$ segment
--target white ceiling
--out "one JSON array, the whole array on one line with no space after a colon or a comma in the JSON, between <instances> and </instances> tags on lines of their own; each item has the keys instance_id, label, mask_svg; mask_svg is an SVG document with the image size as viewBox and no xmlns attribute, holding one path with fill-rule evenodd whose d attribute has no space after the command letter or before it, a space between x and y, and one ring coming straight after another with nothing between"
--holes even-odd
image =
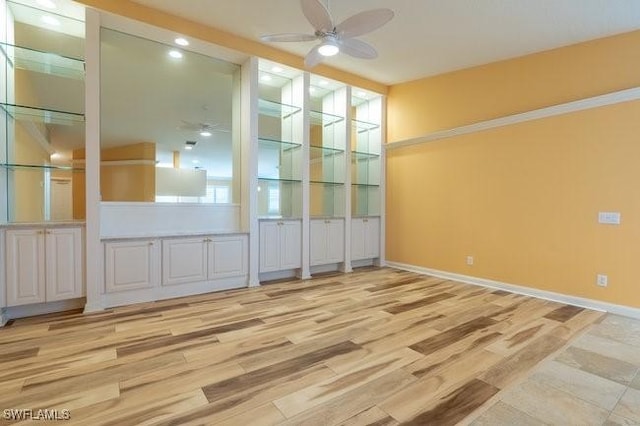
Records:
<instances>
[{"instance_id":1,"label":"white ceiling","mask_svg":"<svg viewBox=\"0 0 640 426\"><path fill-rule=\"evenodd\" d=\"M361 38L377 47L380 57L371 61L355 59L342 55L326 60L328 64L386 84L392 84L447 72L629 31L640 29L640 0L355 0L343 1L331 0L329 5L334 21L338 22L360 11L383 7L393 9L396 17L384 27ZM133 1L255 40L262 34L293 32L311 33L311 28L302 14L298 0L141 0ZM278 43L277 47L302 56L313 46L313 42L298 43Z\"/></svg>"}]
</instances>

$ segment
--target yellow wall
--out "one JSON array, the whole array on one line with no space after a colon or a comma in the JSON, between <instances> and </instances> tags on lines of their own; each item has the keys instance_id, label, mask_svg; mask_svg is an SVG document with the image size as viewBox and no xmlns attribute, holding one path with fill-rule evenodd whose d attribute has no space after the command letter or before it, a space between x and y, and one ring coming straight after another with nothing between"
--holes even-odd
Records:
<instances>
[{"instance_id":1,"label":"yellow wall","mask_svg":"<svg viewBox=\"0 0 640 426\"><path fill-rule=\"evenodd\" d=\"M463 125L513 114L633 87L640 86L640 31L597 40L468 69L389 87L387 106L388 141L397 141L420 136L430 132L457 127Z\"/></svg>"},{"instance_id":2,"label":"yellow wall","mask_svg":"<svg viewBox=\"0 0 640 426\"><path fill-rule=\"evenodd\" d=\"M635 254L640 253L640 176L638 135L640 131L640 100L572 113L389 151L387 155L387 259L394 261L640 308L637 280L640 270ZM593 96L640 85L639 32L622 35L391 87L389 97L389 137L391 141L419 136L429 132ZM623 217L621 226L597 224L598 211L620 211ZM597 272L609 275L609 286L603 289L595 285ZM469 255L476 259L472 267L464 263Z\"/></svg>"}]
</instances>

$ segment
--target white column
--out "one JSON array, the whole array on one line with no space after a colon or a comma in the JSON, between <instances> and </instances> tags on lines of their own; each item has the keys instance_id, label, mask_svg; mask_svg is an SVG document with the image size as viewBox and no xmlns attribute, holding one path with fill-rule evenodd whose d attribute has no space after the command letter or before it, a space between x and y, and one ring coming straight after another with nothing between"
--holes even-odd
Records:
<instances>
[{"instance_id":1,"label":"white column","mask_svg":"<svg viewBox=\"0 0 640 426\"><path fill-rule=\"evenodd\" d=\"M86 241L85 245L86 255L85 281L86 285L86 299L85 312L98 311L104 309L102 301L102 285L104 277L102 250L100 238L100 13L90 8L86 8L85 27L86 31L85 48L85 65L86 69L85 86L85 138L86 158L85 162L86 198Z\"/></svg>"}]
</instances>

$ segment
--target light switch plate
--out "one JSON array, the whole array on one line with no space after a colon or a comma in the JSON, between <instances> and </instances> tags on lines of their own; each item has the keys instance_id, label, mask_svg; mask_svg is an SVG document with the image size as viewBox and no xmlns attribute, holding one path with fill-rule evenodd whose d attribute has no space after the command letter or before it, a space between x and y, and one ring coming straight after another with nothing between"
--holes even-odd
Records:
<instances>
[{"instance_id":1,"label":"light switch plate","mask_svg":"<svg viewBox=\"0 0 640 426\"><path fill-rule=\"evenodd\" d=\"M598 222L602 224L614 224L619 225L621 222L621 216L620 212L599 212L598 215Z\"/></svg>"}]
</instances>

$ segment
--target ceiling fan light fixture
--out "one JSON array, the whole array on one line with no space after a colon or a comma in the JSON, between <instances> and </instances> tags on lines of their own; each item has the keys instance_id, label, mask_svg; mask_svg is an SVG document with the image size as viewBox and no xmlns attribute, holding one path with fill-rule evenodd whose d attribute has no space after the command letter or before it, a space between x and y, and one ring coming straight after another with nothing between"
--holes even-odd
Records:
<instances>
[{"instance_id":1,"label":"ceiling fan light fixture","mask_svg":"<svg viewBox=\"0 0 640 426\"><path fill-rule=\"evenodd\" d=\"M340 49L337 45L330 42L324 42L318 49L318 53L323 56L327 57L334 56L339 53Z\"/></svg>"}]
</instances>

